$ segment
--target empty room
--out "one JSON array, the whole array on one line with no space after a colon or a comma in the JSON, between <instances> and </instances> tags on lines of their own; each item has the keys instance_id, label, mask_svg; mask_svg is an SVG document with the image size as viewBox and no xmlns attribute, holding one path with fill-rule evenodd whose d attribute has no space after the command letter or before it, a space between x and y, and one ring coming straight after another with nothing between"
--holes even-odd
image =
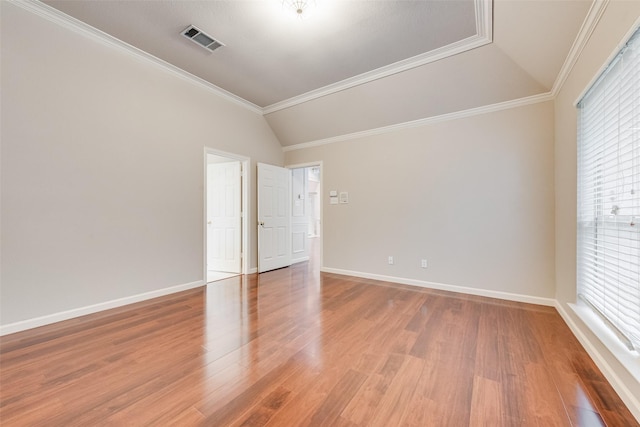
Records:
<instances>
[{"instance_id":1,"label":"empty room","mask_svg":"<svg viewBox=\"0 0 640 427\"><path fill-rule=\"evenodd\" d=\"M640 0L0 0L0 426L640 426Z\"/></svg>"}]
</instances>

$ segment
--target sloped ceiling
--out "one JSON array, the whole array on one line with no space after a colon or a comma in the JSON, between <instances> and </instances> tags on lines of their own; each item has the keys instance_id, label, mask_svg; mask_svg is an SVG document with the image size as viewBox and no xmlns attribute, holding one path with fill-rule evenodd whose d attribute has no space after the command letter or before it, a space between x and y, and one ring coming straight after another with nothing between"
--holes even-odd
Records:
<instances>
[{"instance_id":1,"label":"sloped ceiling","mask_svg":"<svg viewBox=\"0 0 640 427\"><path fill-rule=\"evenodd\" d=\"M211 1L178 0L160 1L118 0L81 1L72 0L44 0L50 5L125 42L181 68L260 107L265 107L348 78L458 42L476 34L475 0L366 1L319 0L315 13L306 20L292 19L283 9L281 0L233 0ZM227 46L210 53L180 36L181 31L192 24Z\"/></svg>"},{"instance_id":2,"label":"sloped ceiling","mask_svg":"<svg viewBox=\"0 0 640 427\"><path fill-rule=\"evenodd\" d=\"M591 5L591 1L580 0L574 1L540 0L536 1L508 0L494 0L494 44L499 48L534 79L548 90L551 89Z\"/></svg>"},{"instance_id":3,"label":"sloped ceiling","mask_svg":"<svg viewBox=\"0 0 640 427\"><path fill-rule=\"evenodd\" d=\"M254 108L260 107L283 147L391 125L548 92L552 87L592 2L588 0L493 0L399 0L321 0L314 16L302 21L288 18L283 12L280 0L156 1L114 0L85 1L45 0L48 5L215 85L245 100ZM191 23L227 45L210 53L181 36L180 32ZM490 11L493 6L493 28L482 29L482 12ZM489 36L493 29L493 43L476 43L483 29ZM440 53L432 62L415 60ZM353 83L341 86L346 80Z\"/></svg>"},{"instance_id":4,"label":"sloped ceiling","mask_svg":"<svg viewBox=\"0 0 640 427\"><path fill-rule=\"evenodd\" d=\"M591 5L591 1L535 0L495 0L493 5L494 13L494 26L493 43L382 79L360 85L335 94L267 114L266 118L284 147L392 125L549 92L567 56Z\"/></svg>"}]
</instances>

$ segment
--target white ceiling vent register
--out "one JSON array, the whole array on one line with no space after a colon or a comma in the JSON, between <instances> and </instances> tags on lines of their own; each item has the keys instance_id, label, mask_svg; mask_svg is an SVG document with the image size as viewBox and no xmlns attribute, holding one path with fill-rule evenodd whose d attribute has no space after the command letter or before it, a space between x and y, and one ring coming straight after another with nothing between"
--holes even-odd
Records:
<instances>
[{"instance_id":1,"label":"white ceiling vent register","mask_svg":"<svg viewBox=\"0 0 640 427\"><path fill-rule=\"evenodd\" d=\"M195 43L210 51L213 51L221 47L225 45L212 37L206 34L199 29L192 25L183 30L181 34Z\"/></svg>"}]
</instances>

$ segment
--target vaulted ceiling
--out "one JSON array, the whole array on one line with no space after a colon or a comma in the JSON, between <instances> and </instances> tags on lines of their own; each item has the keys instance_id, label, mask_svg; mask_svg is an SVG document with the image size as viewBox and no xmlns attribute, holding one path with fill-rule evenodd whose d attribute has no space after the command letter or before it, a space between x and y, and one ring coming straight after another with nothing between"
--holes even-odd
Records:
<instances>
[{"instance_id":1,"label":"vaulted ceiling","mask_svg":"<svg viewBox=\"0 0 640 427\"><path fill-rule=\"evenodd\" d=\"M592 3L588 0L392 0L319 0L313 15L303 20L292 18L285 13L280 0L155 1L125 0L107 1L45 0L48 5L228 92L263 113L283 146L324 139L550 92ZM209 52L181 35L182 30L192 24L224 44L222 48Z\"/></svg>"}]
</instances>

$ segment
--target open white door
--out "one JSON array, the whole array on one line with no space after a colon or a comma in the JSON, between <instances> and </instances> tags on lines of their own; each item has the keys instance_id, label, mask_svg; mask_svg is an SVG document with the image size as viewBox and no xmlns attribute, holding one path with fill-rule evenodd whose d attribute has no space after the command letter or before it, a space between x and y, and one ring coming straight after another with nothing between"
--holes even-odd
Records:
<instances>
[{"instance_id":1,"label":"open white door","mask_svg":"<svg viewBox=\"0 0 640 427\"><path fill-rule=\"evenodd\" d=\"M291 228L290 224L291 218L290 214L291 186L291 173L289 169L258 163L257 173L258 187L258 206L257 210L258 218L258 273L263 272L291 265Z\"/></svg>"},{"instance_id":2,"label":"open white door","mask_svg":"<svg viewBox=\"0 0 640 427\"><path fill-rule=\"evenodd\" d=\"M207 266L209 270L233 273L241 273L241 165L241 161L231 161L233 162L211 164L207 165L207 215L208 219L207 254Z\"/></svg>"}]
</instances>

